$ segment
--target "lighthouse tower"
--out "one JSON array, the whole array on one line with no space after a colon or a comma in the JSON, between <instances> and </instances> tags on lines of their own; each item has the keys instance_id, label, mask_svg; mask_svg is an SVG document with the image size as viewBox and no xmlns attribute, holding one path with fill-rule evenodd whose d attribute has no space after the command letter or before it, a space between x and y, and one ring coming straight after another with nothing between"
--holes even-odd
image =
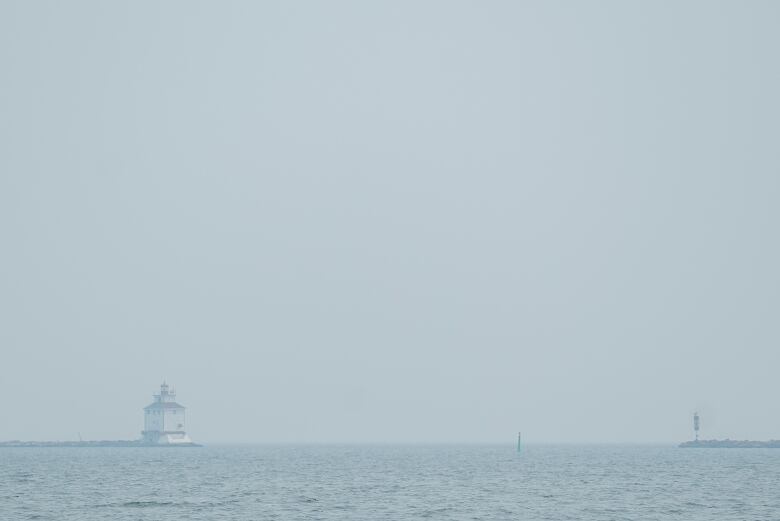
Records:
<instances>
[{"instance_id":1,"label":"lighthouse tower","mask_svg":"<svg viewBox=\"0 0 780 521\"><path fill-rule=\"evenodd\" d=\"M175 402L176 395L174 390L169 390L169 386L165 382L161 385L159 394L153 394L154 402L144 408L144 429L142 433L144 443L156 445L192 445L192 441L186 433L185 426L185 407Z\"/></svg>"}]
</instances>

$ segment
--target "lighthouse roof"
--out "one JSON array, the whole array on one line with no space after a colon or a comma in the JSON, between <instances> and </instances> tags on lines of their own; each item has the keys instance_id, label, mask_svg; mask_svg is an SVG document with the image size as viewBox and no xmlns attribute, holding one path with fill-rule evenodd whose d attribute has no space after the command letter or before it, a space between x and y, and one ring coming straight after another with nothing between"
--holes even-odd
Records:
<instances>
[{"instance_id":1,"label":"lighthouse roof","mask_svg":"<svg viewBox=\"0 0 780 521\"><path fill-rule=\"evenodd\" d=\"M170 409L174 408L179 409L184 409L185 407L175 402L155 402L145 407L144 409Z\"/></svg>"}]
</instances>

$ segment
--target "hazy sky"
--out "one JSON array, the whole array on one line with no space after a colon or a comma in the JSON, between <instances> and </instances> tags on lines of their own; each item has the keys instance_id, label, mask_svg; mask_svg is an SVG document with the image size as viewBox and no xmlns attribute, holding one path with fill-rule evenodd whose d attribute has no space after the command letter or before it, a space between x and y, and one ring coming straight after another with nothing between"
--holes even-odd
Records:
<instances>
[{"instance_id":1,"label":"hazy sky","mask_svg":"<svg viewBox=\"0 0 780 521\"><path fill-rule=\"evenodd\" d=\"M780 59L780 2L522 2L518 1L302 2L4 1L0 10L0 439L138 438L143 410L163 378L176 387L195 441L506 441L522 430L529 441L680 441L691 438L691 413L700 410L704 437L780 438Z\"/></svg>"}]
</instances>

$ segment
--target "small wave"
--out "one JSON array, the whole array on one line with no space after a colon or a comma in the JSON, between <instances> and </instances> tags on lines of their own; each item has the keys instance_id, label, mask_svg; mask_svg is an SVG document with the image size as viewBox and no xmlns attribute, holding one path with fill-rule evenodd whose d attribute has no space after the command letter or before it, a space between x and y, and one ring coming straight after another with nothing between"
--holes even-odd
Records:
<instances>
[{"instance_id":1,"label":"small wave","mask_svg":"<svg viewBox=\"0 0 780 521\"><path fill-rule=\"evenodd\" d=\"M115 506L138 508L157 507L168 507L177 506L177 503L166 501L128 501Z\"/></svg>"},{"instance_id":2,"label":"small wave","mask_svg":"<svg viewBox=\"0 0 780 521\"><path fill-rule=\"evenodd\" d=\"M426 518L442 515L445 515L449 512L455 510L450 507L441 507L439 508L435 508L426 510L421 513L421 517Z\"/></svg>"},{"instance_id":3,"label":"small wave","mask_svg":"<svg viewBox=\"0 0 780 521\"><path fill-rule=\"evenodd\" d=\"M166 501L144 500L138 500L114 503L106 503L94 505L94 508L153 508L190 507L201 509L206 509L224 506L240 502L236 499L226 499L228 500L216 501L193 502L185 501L180 502Z\"/></svg>"}]
</instances>

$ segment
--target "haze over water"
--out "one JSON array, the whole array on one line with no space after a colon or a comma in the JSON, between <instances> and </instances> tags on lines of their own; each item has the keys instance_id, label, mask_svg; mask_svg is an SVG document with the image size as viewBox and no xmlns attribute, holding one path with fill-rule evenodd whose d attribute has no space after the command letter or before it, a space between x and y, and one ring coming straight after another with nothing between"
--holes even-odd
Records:
<instances>
[{"instance_id":1,"label":"haze over water","mask_svg":"<svg viewBox=\"0 0 780 521\"><path fill-rule=\"evenodd\" d=\"M780 436L775 373L780 361L778 242L780 76L777 2L242 2L7 1L0 3L0 410L0 439L127 439L139 436L142 408L164 378L177 387L193 437L200 441L287 442L510 442L521 429L529 441L680 441L690 438L690 415L701 412L704 437L767 439Z\"/></svg>"}]
</instances>

